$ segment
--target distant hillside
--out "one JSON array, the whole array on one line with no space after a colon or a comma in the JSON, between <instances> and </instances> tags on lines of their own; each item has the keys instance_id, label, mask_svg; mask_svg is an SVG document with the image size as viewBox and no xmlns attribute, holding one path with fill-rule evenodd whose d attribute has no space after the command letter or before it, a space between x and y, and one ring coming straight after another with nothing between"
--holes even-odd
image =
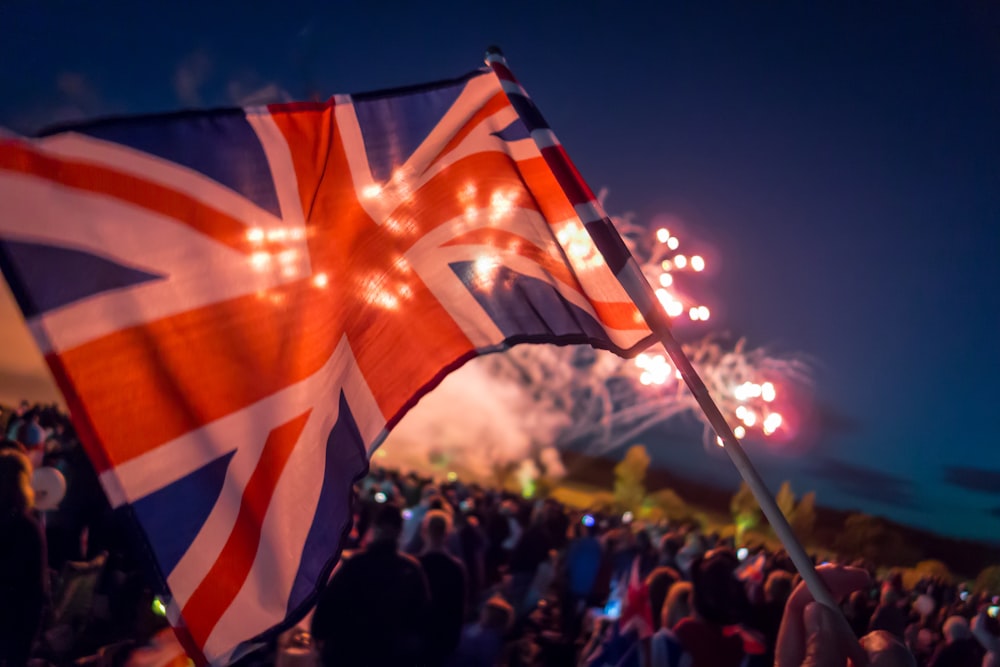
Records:
<instances>
[{"instance_id":1,"label":"distant hillside","mask_svg":"<svg viewBox=\"0 0 1000 667\"><path fill-rule=\"evenodd\" d=\"M947 563L954 573L972 578L985 567L1000 563L1000 545L954 539L887 520L886 524L899 532L907 543L917 548L922 554L921 559L936 559ZM667 469L650 468L646 480L647 491L671 488L691 505L708 511L728 513L731 499L736 490L716 487L679 476ZM615 460L588 456L570 451L562 451L562 457L570 480L610 489L613 485ZM841 529L847 516L853 512L817 506L816 535L820 544L832 544L835 536Z\"/></svg>"}]
</instances>

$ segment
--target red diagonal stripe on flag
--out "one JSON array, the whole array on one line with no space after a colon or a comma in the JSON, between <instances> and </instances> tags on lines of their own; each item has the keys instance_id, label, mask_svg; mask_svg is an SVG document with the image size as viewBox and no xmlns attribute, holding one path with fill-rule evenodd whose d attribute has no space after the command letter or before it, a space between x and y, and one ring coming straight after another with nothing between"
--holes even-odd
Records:
<instances>
[{"instance_id":1,"label":"red diagonal stripe on flag","mask_svg":"<svg viewBox=\"0 0 1000 667\"><path fill-rule=\"evenodd\" d=\"M33 175L67 187L113 197L128 203L171 218L180 224L186 225L240 252L246 253L250 251L245 238L246 227L237 219L210 207L192 197L145 179L100 165L49 157L32 149L24 142L8 142L0 153L0 169Z\"/></svg>"},{"instance_id":2,"label":"red diagonal stripe on flag","mask_svg":"<svg viewBox=\"0 0 1000 667\"><path fill-rule=\"evenodd\" d=\"M550 224L577 218L576 211L557 181L545 160L541 156L518 161L517 166L521 177L536 201L539 209Z\"/></svg>"},{"instance_id":3,"label":"red diagonal stripe on flag","mask_svg":"<svg viewBox=\"0 0 1000 667\"><path fill-rule=\"evenodd\" d=\"M184 606L182 614L198 644L202 647L217 623L243 586L251 569L259 547L262 525L270 501L282 472L307 421L311 410L272 430L268 437L258 463L246 486L234 527L222 551L213 566Z\"/></svg>"},{"instance_id":4,"label":"red diagonal stripe on flag","mask_svg":"<svg viewBox=\"0 0 1000 667\"><path fill-rule=\"evenodd\" d=\"M460 128L439 153L438 157L444 156L451 150L456 147L485 120L496 113L504 109L509 107L509 103L504 93L500 91L489 100Z\"/></svg>"}]
</instances>

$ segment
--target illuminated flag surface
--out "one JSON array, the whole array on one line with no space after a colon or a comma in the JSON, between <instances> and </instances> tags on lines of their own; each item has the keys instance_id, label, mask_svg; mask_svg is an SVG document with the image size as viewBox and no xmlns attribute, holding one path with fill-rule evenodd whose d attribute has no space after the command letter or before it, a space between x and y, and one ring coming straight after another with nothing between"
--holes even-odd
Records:
<instances>
[{"instance_id":1,"label":"illuminated flag surface","mask_svg":"<svg viewBox=\"0 0 1000 667\"><path fill-rule=\"evenodd\" d=\"M481 70L454 80L403 90L335 97L329 101L107 120L61 130L36 139L0 138L0 265L71 409L72 416L113 506L130 506L171 595L168 614L186 646L214 662L226 662L241 644L278 628L307 611L334 562L350 515L351 483L363 474L373 451L408 409L449 372L474 356L522 342L585 343L627 354L646 344L650 332L615 276L624 258L601 255L577 214L581 204L565 193L493 71Z\"/></svg>"}]
</instances>

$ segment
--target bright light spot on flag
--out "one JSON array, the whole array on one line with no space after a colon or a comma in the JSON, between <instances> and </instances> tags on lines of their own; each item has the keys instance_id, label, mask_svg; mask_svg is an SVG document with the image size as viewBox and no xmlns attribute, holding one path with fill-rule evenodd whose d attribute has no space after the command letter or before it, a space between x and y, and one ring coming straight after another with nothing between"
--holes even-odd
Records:
<instances>
[{"instance_id":1,"label":"bright light spot on flag","mask_svg":"<svg viewBox=\"0 0 1000 667\"><path fill-rule=\"evenodd\" d=\"M394 296L386 292L381 292L376 296L375 303L387 309L392 310L396 309L398 306L398 299Z\"/></svg>"},{"instance_id":2,"label":"bright light spot on flag","mask_svg":"<svg viewBox=\"0 0 1000 667\"><path fill-rule=\"evenodd\" d=\"M279 253L277 257L279 262L284 265L287 265L295 262L298 257L298 251L294 249L290 249Z\"/></svg>"},{"instance_id":3,"label":"bright light spot on flag","mask_svg":"<svg viewBox=\"0 0 1000 667\"><path fill-rule=\"evenodd\" d=\"M700 310L696 307L692 307L689 311L689 316L691 320L696 321L700 319Z\"/></svg>"},{"instance_id":4,"label":"bright light spot on flag","mask_svg":"<svg viewBox=\"0 0 1000 667\"><path fill-rule=\"evenodd\" d=\"M409 299L412 295L412 289L408 284L404 284L399 287L398 292L400 296Z\"/></svg>"},{"instance_id":5,"label":"bright light spot on flag","mask_svg":"<svg viewBox=\"0 0 1000 667\"><path fill-rule=\"evenodd\" d=\"M258 227L254 227L247 231L247 238L249 242L256 243L260 243L265 237L263 229Z\"/></svg>"},{"instance_id":6,"label":"bright light spot on flag","mask_svg":"<svg viewBox=\"0 0 1000 667\"><path fill-rule=\"evenodd\" d=\"M288 230L282 227L270 229L266 232L266 237L269 242L278 242L286 240L288 237Z\"/></svg>"},{"instance_id":7,"label":"bright light spot on flag","mask_svg":"<svg viewBox=\"0 0 1000 667\"><path fill-rule=\"evenodd\" d=\"M716 439L716 444L720 447L724 447L724 445L723 441L721 437L717 436Z\"/></svg>"},{"instance_id":8,"label":"bright light spot on flag","mask_svg":"<svg viewBox=\"0 0 1000 667\"><path fill-rule=\"evenodd\" d=\"M636 358L636 363L640 368L645 366L649 364L650 358L647 353L640 353Z\"/></svg>"},{"instance_id":9,"label":"bright light spot on flag","mask_svg":"<svg viewBox=\"0 0 1000 667\"><path fill-rule=\"evenodd\" d=\"M770 382L766 382L761 385L761 398L766 402L771 402L775 400L776 396L776 391L774 385Z\"/></svg>"},{"instance_id":10,"label":"bright light spot on flag","mask_svg":"<svg viewBox=\"0 0 1000 667\"><path fill-rule=\"evenodd\" d=\"M665 271L671 271L673 267L673 264L669 261L671 260L663 260L661 264L662 269Z\"/></svg>"},{"instance_id":11,"label":"bright light spot on flag","mask_svg":"<svg viewBox=\"0 0 1000 667\"><path fill-rule=\"evenodd\" d=\"M657 229L656 236L657 240L661 243L666 243L671 238L668 229L664 228Z\"/></svg>"},{"instance_id":12,"label":"bright light spot on flag","mask_svg":"<svg viewBox=\"0 0 1000 667\"><path fill-rule=\"evenodd\" d=\"M744 438L746 434L746 430L743 426L737 425L733 431L735 436L740 439Z\"/></svg>"},{"instance_id":13,"label":"bright light spot on flag","mask_svg":"<svg viewBox=\"0 0 1000 667\"><path fill-rule=\"evenodd\" d=\"M402 168L394 170L390 181L393 187L393 194L401 200L409 198L412 192L408 175Z\"/></svg>"},{"instance_id":14,"label":"bright light spot on flag","mask_svg":"<svg viewBox=\"0 0 1000 667\"><path fill-rule=\"evenodd\" d=\"M580 259L586 259L589 255L593 254L593 249L590 243L585 240L581 240L577 237L570 245L568 249L570 256Z\"/></svg>"},{"instance_id":15,"label":"bright light spot on flag","mask_svg":"<svg viewBox=\"0 0 1000 667\"><path fill-rule=\"evenodd\" d=\"M491 255L480 255L475 261L473 267L477 284L487 287L493 284L497 270L499 266L499 258Z\"/></svg>"},{"instance_id":16,"label":"bright light spot on flag","mask_svg":"<svg viewBox=\"0 0 1000 667\"><path fill-rule=\"evenodd\" d=\"M362 290L368 302L389 310L395 310L399 304L398 298L394 295L382 288L382 277L370 277L362 286Z\"/></svg>"},{"instance_id":17,"label":"bright light spot on flag","mask_svg":"<svg viewBox=\"0 0 1000 667\"><path fill-rule=\"evenodd\" d=\"M773 412L766 417L763 424L763 430L766 435L769 435L775 432L782 424L782 417L779 413Z\"/></svg>"},{"instance_id":18,"label":"bright light spot on flag","mask_svg":"<svg viewBox=\"0 0 1000 667\"><path fill-rule=\"evenodd\" d=\"M362 196L367 199L371 199L376 198L381 196L383 190L381 186L377 184L371 184L364 187L361 192Z\"/></svg>"},{"instance_id":19,"label":"bright light spot on flag","mask_svg":"<svg viewBox=\"0 0 1000 667\"><path fill-rule=\"evenodd\" d=\"M301 227L296 227L289 230L289 239L295 241L300 241L305 238L305 229Z\"/></svg>"},{"instance_id":20,"label":"bright light spot on flag","mask_svg":"<svg viewBox=\"0 0 1000 667\"><path fill-rule=\"evenodd\" d=\"M295 267L291 265L287 265L282 268L282 276L289 278L294 277L298 273Z\"/></svg>"},{"instance_id":21,"label":"bright light spot on flag","mask_svg":"<svg viewBox=\"0 0 1000 667\"><path fill-rule=\"evenodd\" d=\"M667 246L672 250L676 250L679 246L679 239L676 237L670 237L667 242Z\"/></svg>"},{"instance_id":22,"label":"bright light spot on flag","mask_svg":"<svg viewBox=\"0 0 1000 667\"><path fill-rule=\"evenodd\" d=\"M736 407L735 413L738 419L743 420L747 412L747 408L742 405Z\"/></svg>"},{"instance_id":23,"label":"bright light spot on flag","mask_svg":"<svg viewBox=\"0 0 1000 667\"><path fill-rule=\"evenodd\" d=\"M328 284L328 275L324 273L320 273L315 275L313 279L313 283L316 287L321 288L325 288Z\"/></svg>"},{"instance_id":24,"label":"bright light spot on flag","mask_svg":"<svg viewBox=\"0 0 1000 667\"><path fill-rule=\"evenodd\" d=\"M683 304L677 301L673 301L666 306L667 314L671 317L678 317L683 311Z\"/></svg>"},{"instance_id":25,"label":"bright light spot on flag","mask_svg":"<svg viewBox=\"0 0 1000 667\"><path fill-rule=\"evenodd\" d=\"M691 264L692 269L697 272L702 272L705 268L705 262L703 258L699 255L695 255L690 258Z\"/></svg>"},{"instance_id":26,"label":"bright light spot on flag","mask_svg":"<svg viewBox=\"0 0 1000 667\"><path fill-rule=\"evenodd\" d=\"M652 375L647 371L643 371L640 376L640 384L647 386L653 383Z\"/></svg>"},{"instance_id":27,"label":"bright light spot on flag","mask_svg":"<svg viewBox=\"0 0 1000 667\"><path fill-rule=\"evenodd\" d=\"M266 252L254 252L250 258L250 262L254 269L259 270L265 269L269 264L272 256Z\"/></svg>"},{"instance_id":28,"label":"bright light spot on flag","mask_svg":"<svg viewBox=\"0 0 1000 667\"><path fill-rule=\"evenodd\" d=\"M394 216L390 216L384 223L385 227L394 234L400 235L410 232L414 229L415 225L412 219L408 218L401 218Z\"/></svg>"},{"instance_id":29,"label":"bright light spot on flag","mask_svg":"<svg viewBox=\"0 0 1000 667\"><path fill-rule=\"evenodd\" d=\"M474 183L470 182L463 187L459 193L459 199L460 203L467 206L473 203L477 194L477 188Z\"/></svg>"},{"instance_id":30,"label":"bright light spot on flag","mask_svg":"<svg viewBox=\"0 0 1000 667\"><path fill-rule=\"evenodd\" d=\"M680 269L684 269L687 265L687 256L680 254L674 257L674 264Z\"/></svg>"},{"instance_id":31,"label":"bright light spot on flag","mask_svg":"<svg viewBox=\"0 0 1000 667\"><path fill-rule=\"evenodd\" d=\"M514 201L515 195L495 190L491 196L490 204L491 210L490 215L491 221L496 222L509 216L514 208Z\"/></svg>"},{"instance_id":32,"label":"bright light spot on flag","mask_svg":"<svg viewBox=\"0 0 1000 667\"><path fill-rule=\"evenodd\" d=\"M742 420L747 427L752 427L756 424L757 420L757 414L751 410L747 410L742 418Z\"/></svg>"},{"instance_id":33,"label":"bright light spot on flag","mask_svg":"<svg viewBox=\"0 0 1000 667\"><path fill-rule=\"evenodd\" d=\"M673 283L673 278L671 274L667 273L662 273L659 277L660 284L664 287L670 287Z\"/></svg>"},{"instance_id":34,"label":"bright light spot on flag","mask_svg":"<svg viewBox=\"0 0 1000 667\"><path fill-rule=\"evenodd\" d=\"M706 321L710 318L710 313L709 309L705 306L701 306L698 308L700 319Z\"/></svg>"}]
</instances>

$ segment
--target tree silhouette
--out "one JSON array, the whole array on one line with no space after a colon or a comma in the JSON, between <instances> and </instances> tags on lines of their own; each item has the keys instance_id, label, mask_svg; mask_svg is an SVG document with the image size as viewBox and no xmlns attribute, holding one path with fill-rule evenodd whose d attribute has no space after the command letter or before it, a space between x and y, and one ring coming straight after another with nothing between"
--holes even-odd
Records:
<instances>
[{"instance_id":1,"label":"tree silhouette","mask_svg":"<svg viewBox=\"0 0 1000 667\"><path fill-rule=\"evenodd\" d=\"M791 521L795 507L795 497L790 482L786 480L782 483L776 496L776 503L787 520Z\"/></svg>"},{"instance_id":2,"label":"tree silhouette","mask_svg":"<svg viewBox=\"0 0 1000 667\"><path fill-rule=\"evenodd\" d=\"M941 561L937 560L924 560L919 562L912 568L907 569L903 574L903 585L908 589L912 589L922 580L928 578L937 578L945 580L948 583L954 583L954 578L947 565Z\"/></svg>"},{"instance_id":3,"label":"tree silhouette","mask_svg":"<svg viewBox=\"0 0 1000 667\"><path fill-rule=\"evenodd\" d=\"M739 489L732 499L730 506L736 528L736 540L738 544L742 543L745 533L759 525L761 518L761 510L748 485L743 481Z\"/></svg>"},{"instance_id":4,"label":"tree silhouette","mask_svg":"<svg viewBox=\"0 0 1000 667\"><path fill-rule=\"evenodd\" d=\"M982 570L977 577L974 586L976 592L982 591L994 595L1000 594L1000 565L993 565Z\"/></svg>"},{"instance_id":5,"label":"tree silhouette","mask_svg":"<svg viewBox=\"0 0 1000 667\"><path fill-rule=\"evenodd\" d=\"M638 513L641 509L646 496L644 482L650 462L650 458L643 445L633 445L628 449L624 458L615 467L614 498L619 510Z\"/></svg>"},{"instance_id":6,"label":"tree silhouette","mask_svg":"<svg viewBox=\"0 0 1000 667\"><path fill-rule=\"evenodd\" d=\"M816 520L815 501L815 492L808 492L801 499L795 507L790 518L790 522L792 529L799 541L804 543L811 539L813 535Z\"/></svg>"},{"instance_id":7,"label":"tree silhouette","mask_svg":"<svg viewBox=\"0 0 1000 667\"><path fill-rule=\"evenodd\" d=\"M899 532L891 528L881 519L866 514L850 514L845 521L843 530L835 539L835 549L844 556L864 559L881 565L902 565L914 561L916 554L912 547L908 546Z\"/></svg>"},{"instance_id":8,"label":"tree silhouette","mask_svg":"<svg viewBox=\"0 0 1000 667\"><path fill-rule=\"evenodd\" d=\"M664 489L650 494L648 501L650 505L661 513L662 517L672 521L683 521L691 518L692 512L684 500L674 491L670 489Z\"/></svg>"}]
</instances>

